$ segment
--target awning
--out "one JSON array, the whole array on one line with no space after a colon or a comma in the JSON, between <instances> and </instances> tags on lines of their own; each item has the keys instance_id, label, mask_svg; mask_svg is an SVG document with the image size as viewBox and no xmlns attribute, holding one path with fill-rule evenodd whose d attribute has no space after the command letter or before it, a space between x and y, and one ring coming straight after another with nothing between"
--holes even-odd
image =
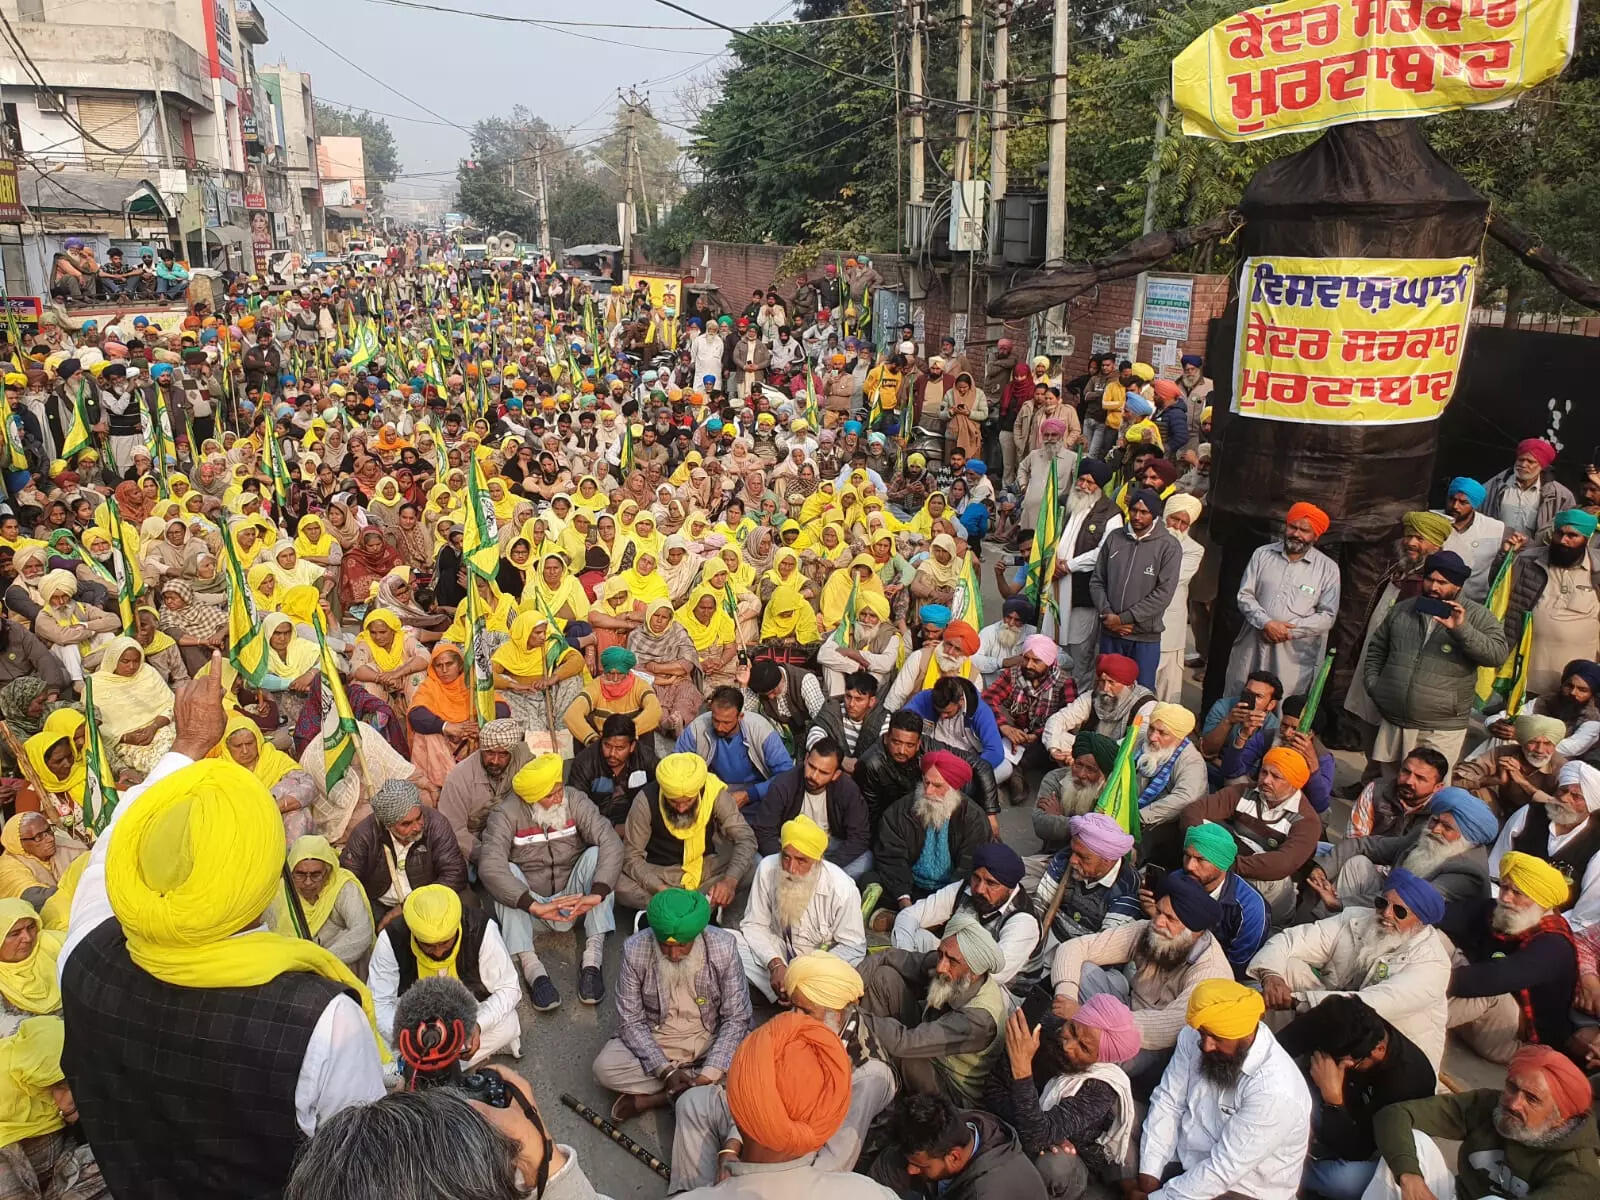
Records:
<instances>
[{"instance_id":1,"label":"awning","mask_svg":"<svg viewBox=\"0 0 1600 1200\"><path fill-rule=\"evenodd\" d=\"M168 220L172 214L156 187L148 180L123 178L110 173L66 170L40 170L30 165L30 170L19 175L19 190L21 201L32 208L56 212L128 215L145 219Z\"/></svg>"},{"instance_id":2,"label":"awning","mask_svg":"<svg viewBox=\"0 0 1600 1200\"><path fill-rule=\"evenodd\" d=\"M223 243L245 245L251 244L252 235L249 228L234 224L230 224L205 230L207 238Z\"/></svg>"},{"instance_id":3,"label":"awning","mask_svg":"<svg viewBox=\"0 0 1600 1200\"><path fill-rule=\"evenodd\" d=\"M367 215L365 210L359 207L333 205L335 206L325 206L324 211L325 215L344 220L359 222L365 220Z\"/></svg>"}]
</instances>

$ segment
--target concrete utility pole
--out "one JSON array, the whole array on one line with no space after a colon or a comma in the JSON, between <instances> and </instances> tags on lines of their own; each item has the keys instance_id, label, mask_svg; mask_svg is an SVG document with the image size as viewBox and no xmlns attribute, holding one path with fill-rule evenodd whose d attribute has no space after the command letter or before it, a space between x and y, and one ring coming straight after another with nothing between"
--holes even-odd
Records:
<instances>
[{"instance_id":1,"label":"concrete utility pole","mask_svg":"<svg viewBox=\"0 0 1600 1200\"><path fill-rule=\"evenodd\" d=\"M1067 71L1070 29L1068 0L1059 0L1054 17L1051 81L1049 96L1047 154L1048 182L1045 256L1048 262L1059 263L1065 256L1067 218L1066 209L1067 153Z\"/></svg>"},{"instance_id":2,"label":"concrete utility pole","mask_svg":"<svg viewBox=\"0 0 1600 1200\"><path fill-rule=\"evenodd\" d=\"M953 177L956 184L965 183L971 175L973 116L971 107L972 97L972 50L973 0L958 0L958 54L955 87L955 98L958 105L956 121L956 141L953 163Z\"/></svg>"},{"instance_id":3,"label":"concrete utility pole","mask_svg":"<svg viewBox=\"0 0 1600 1200\"><path fill-rule=\"evenodd\" d=\"M1160 151L1166 136L1170 105L1170 93L1163 92L1158 105L1158 114L1151 158L1151 178L1148 184L1143 220L1142 232L1146 235L1153 233L1160 179ZM1130 327L1129 357L1138 360L1148 272L1142 272L1136 277L1134 303Z\"/></svg>"},{"instance_id":4,"label":"concrete utility pole","mask_svg":"<svg viewBox=\"0 0 1600 1200\"><path fill-rule=\"evenodd\" d=\"M999 0L995 7L995 28L992 46L993 94L990 158L989 261L991 268L999 268L1003 263L1004 201L1008 186L1007 152L1009 23L1011 8L1010 0ZM1006 289L999 269L991 269L988 279L988 297L991 302ZM997 337L1003 322L991 319L989 323L990 337Z\"/></svg>"},{"instance_id":5,"label":"concrete utility pole","mask_svg":"<svg viewBox=\"0 0 1600 1200\"><path fill-rule=\"evenodd\" d=\"M543 151L544 143L542 137L536 149L535 160L536 181L535 186L538 199L540 250L549 253L551 246L546 180Z\"/></svg>"},{"instance_id":6,"label":"concrete utility pole","mask_svg":"<svg viewBox=\"0 0 1600 1200\"><path fill-rule=\"evenodd\" d=\"M624 100L626 106L625 131L625 150L623 172L625 186L624 211L621 234L621 270L629 270L632 233L635 221L634 209L635 203L634 195L633 166L637 151L636 142L635 111L639 101L636 93L631 90Z\"/></svg>"},{"instance_id":7,"label":"concrete utility pole","mask_svg":"<svg viewBox=\"0 0 1600 1200\"><path fill-rule=\"evenodd\" d=\"M921 0L907 0L910 45L908 62L910 95L908 108L909 122L910 159L908 197L910 204L923 202L925 189L925 87L921 32Z\"/></svg>"}]
</instances>

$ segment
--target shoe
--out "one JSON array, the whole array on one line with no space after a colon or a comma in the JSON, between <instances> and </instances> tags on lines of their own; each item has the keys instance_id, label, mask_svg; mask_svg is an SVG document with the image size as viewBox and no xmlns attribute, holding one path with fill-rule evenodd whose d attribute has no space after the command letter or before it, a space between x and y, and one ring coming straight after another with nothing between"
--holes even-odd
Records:
<instances>
[{"instance_id":1,"label":"shoe","mask_svg":"<svg viewBox=\"0 0 1600 1200\"><path fill-rule=\"evenodd\" d=\"M559 1007L561 1003L560 995L547 974L540 976L530 984L530 994L532 1006L539 1011L550 1011Z\"/></svg>"},{"instance_id":2,"label":"shoe","mask_svg":"<svg viewBox=\"0 0 1600 1200\"><path fill-rule=\"evenodd\" d=\"M592 966L584 966L580 972L578 987L578 995L581 1003L592 1006L600 1003L606 993L600 968Z\"/></svg>"},{"instance_id":3,"label":"shoe","mask_svg":"<svg viewBox=\"0 0 1600 1200\"><path fill-rule=\"evenodd\" d=\"M882 933L889 932L894 927L895 914L888 909L880 909L873 914L868 924L870 929L875 932Z\"/></svg>"}]
</instances>

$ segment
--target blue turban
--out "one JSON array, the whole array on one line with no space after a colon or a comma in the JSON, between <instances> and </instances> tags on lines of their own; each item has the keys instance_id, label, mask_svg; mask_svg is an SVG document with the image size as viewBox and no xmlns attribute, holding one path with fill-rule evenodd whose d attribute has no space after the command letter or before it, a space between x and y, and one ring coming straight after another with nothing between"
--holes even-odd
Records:
<instances>
[{"instance_id":1,"label":"blue turban","mask_svg":"<svg viewBox=\"0 0 1600 1200\"><path fill-rule=\"evenodd\" d=\"M1593 693L1600 694L1600 664L1590 660L1579 659L1569 662L1563 669L1561 673L1562 680L1574 675L1584 680L1589 686Z\"/></svg>"},{"instance_id":2,"label":"blue turban","mask_svg":"<svg viewBox=\"0 0 1600 1200\"><path fill-rule=\"evenodd\" d=\"M152 366L149 373L152 379L158 379L165 375L172 373L173 368L170 364L164 363L160 363Z\"/></svg>"},{"instance_id":3,"label":"blue turban","mask_svg":"<svg viewBox=\"0 0 1600 1200\"><path fill-rule=\"evenodd\" d=\"M1130 513L1135 504L1142 503L1154 515L1159 517L1163 511L1164 505L1158 494L1153 489L1142 487L1131 492L1127 499L1127 506Z\"/></svg>"},{"instance_id":4,"label":"blue turban","mask_svg":"<svg viewBox=\"0 0 1600 1200\"><path fill-rule=\"evenodd\" d=\"M1084 459L1078 466L1078 478L1087 475L1093 479L1098 487L1103 488L1111 478L1113 473L1112 468L1105 462L1095 459Z\"/></svg>"},{"instance_id":5,"label":"blue turban","mask_svg":"<svg viewBox=\"0 0 1600 1200\"><path fill-rule=\"evenodd\" d=\"M1136 418L1150 417L1154 411L1153 402L1145 398L1142 394L1135 392L1129 392L1125 400L1125 407L1128 413Z\"/></svg>"},{"instance_id":6,"label":"blue turban","mask_svg":"<svg viewBox=\"0 0 1600 1200\"><path fill-rule=\"evenodd\" d=\"M948 606L936 604L927 604L920 607L917 613L922 624L935 626L942 629L948 626L953 618L952 610Z\"/></svg>"},{"instance_id":7,"label":"blue turban","mask_svg":"<svg viewBox=\"0 0 1600 1200\"><path fill-rule=\"evenodd\" d=\"M1499 824L1493 812L1485 802L1464 789L1452 786L1441 789L1432 796L1429 803L1429 813L1449 813L1462 833L1476 845L1488 845L1493 842L1499 832Z\"/></svg>"},{"instance_id":8,"label":"blue turban","mask_svg":"<svg viewBox=\"0 0 1600 1200\"><path fill-rule=\"evenodd\" d=\"M1170 872L1161 879L1158 892L1168 898L1178 919L1192 932L1207 932L1215 928L1222 918L1223 912L1221 904L1207 892L1203 886L1184 871Z\"/></svg>"},{"instance_id":9,"label":"blue turban","mask_svg":"<svg viewBox=\"0 0 1600 1200\"><path fill-rule=\"evenodd\" d=\"M1018 595L1006 599L1002 607L1003 615L1019 615L1025 624L1033 624L1036 620L1036 610L1034 604L1025 597Z\"/></svg>"},{"instance_id":10,"label":"blue turban","mask_svg":"<svg viewBox=\"0 0 1600 1200\"><path fill-rule=\"evenodd\" d=\"M973 852L972 863L974 871L981 868L987 870L999 883L1014 889L1021 881L1025 872L1025 864L1016 851L1002 842L989 842L980 846Z\"/></svg>"},{"instance_id":11,"label":"blue turban","mask_svg":"<svg viewBox=\"0 0 1600 1200\"><path fill-rule=\"evenodd\" d=\"M842 429L845 433L858 435L862 432L863 426L860 421L846 421Z\"/></svg>"},{"instance_id":12,"label":"blue turban","mask_svg":"<svg viewBox=\"0 0 1600 1200\"><path fill-rule=\"evenodd\" d=\"M1444 915L1445 906L1443 897L1434 885L1403 868L1397 867L1390 871L1384 884L1384 890L1393 891L1408 908L1426 925L1437 925Z\"/></svg>"},{"instance_id":13,"label":"blue turban","mask_svg":"<svg viewBox=\"0 0 1600 1200\"><path fill-rule=\"evenodd\" d=\"M1190 366L1199 367L1203 365L1203 361L1201 356L1197 354L1186 354L1180 357L1180 364L1183 366Z\"/></svg>"},{"instance_id":14,"label":"blue turban","mask_svg":"<svg viewBox=\"0 0 1600 1200\"><path fill-rule=\"evenodd\" d=\"M986 475L987 471L986 463L981 459L974 458L967 461L965 465L965 469L971 471L980 476Z\"/></svg>"},{"instance_id":15,"label":"blue turban","mask_svg":"<svg viewBox=\"0 0 1600 1200\"><path fill-rule=\"evenodd\" d=\"M706 421L706 429L710 432L718 432L723 428L723 423L720 418L712 417Z\"/></svg>"},{"instance_id":16,"label":"blue turban","mask_svg":"<svg viewBox=\"0 0 1600 1200\"><path fill-rule=\"evenodd\" d=\"M1486 487L1477 481L1467 477L1454 477L1447 486L1447 497L1456 494L1461 494L1465 496L1474 509L1481 508L1486 498Z\"/></svg>"}]
</instances>

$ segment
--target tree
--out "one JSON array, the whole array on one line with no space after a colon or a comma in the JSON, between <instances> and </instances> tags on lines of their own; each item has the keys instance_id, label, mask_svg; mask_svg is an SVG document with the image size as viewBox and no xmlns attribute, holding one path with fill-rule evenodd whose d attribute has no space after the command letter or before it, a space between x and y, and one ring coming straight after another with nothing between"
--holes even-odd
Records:
<instances>
[{"instance_id":1,"label":"tree","mask_svg":"<svg viewBox=\"0 0 1600 1200\"><path fill-rule=\"evenodd\" d=\"M365 112L355 113L333 108L320 102L315 105L315 122L319 135L360 137L362 144L366 188L370 200L382 198L384 184L392 182L400 171L400 158L391 130L384 119Z\"/></svg>"},{"instance_id":2,"label":"tree","mask_svg":"<svg viewBox=\"0 0 1600 1200\"><path fill-rule=\"evenodd\" d=\"M550 219L552 238L558 238L566 245L597 243L615 244L618 234L615 201L598 182L581 174L573 174L565 179L552 191Z\"/></svg>"}]
</instances>

